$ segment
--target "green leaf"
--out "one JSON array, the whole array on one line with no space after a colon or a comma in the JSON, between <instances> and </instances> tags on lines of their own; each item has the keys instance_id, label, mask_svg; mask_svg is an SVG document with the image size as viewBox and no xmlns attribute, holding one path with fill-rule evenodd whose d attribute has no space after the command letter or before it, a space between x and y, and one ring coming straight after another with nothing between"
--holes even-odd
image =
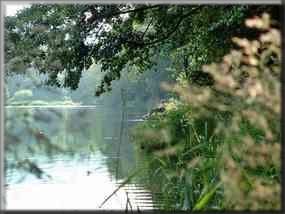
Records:
<instances>
[{"instance_id":1,"label":"green leaf","mask_svg":"<svg viewBox=\"0 0 285 214\"><path fill-rule=\"evenodd\" d=\"M207 206L214 195L216 191L221 185L222 184L220 181L219 183L215 185L212 189L210 189L203 194L195 205L193 209L193 211L195 211L204 210L206 206Z\"/></svg>"}]
</instances>

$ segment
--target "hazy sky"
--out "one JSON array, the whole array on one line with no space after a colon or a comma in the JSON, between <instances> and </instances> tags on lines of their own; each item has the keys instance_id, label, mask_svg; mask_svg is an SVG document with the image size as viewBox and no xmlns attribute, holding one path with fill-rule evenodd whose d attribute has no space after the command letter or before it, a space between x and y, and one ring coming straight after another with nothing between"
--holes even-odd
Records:
<instances>
[{"instance_id":1,"label":"hazy sky","mask_svg":"<svg viewBox=\"0 0 285 214\"><path fill-rule=\"evenodd\" d=\"M28 6L28 4L17 4L13 3L15 4L6 4L6 16L11 16L15 15L17 11L22 9L23 8Z\"/></svg>"}]
</instances>

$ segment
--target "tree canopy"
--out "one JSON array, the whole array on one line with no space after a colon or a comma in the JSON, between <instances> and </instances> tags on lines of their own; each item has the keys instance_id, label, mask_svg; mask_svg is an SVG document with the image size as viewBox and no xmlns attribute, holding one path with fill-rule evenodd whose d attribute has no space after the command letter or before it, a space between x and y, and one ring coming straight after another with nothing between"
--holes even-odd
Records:
<instances>
[{"instance_id":1,"label":"tree canopy","mask_svg":"<svg viewBox=\"0 0 285 214\"><path fill-rule=\"evenodd\" d=\"M100 64L104 76L101 83L95 91L97 96L111 89L112 81L120 78L123 70L142 72L155 66L161 56L171 57L177 73L184 73L188 80L200 84L211 84L212 80L209 76L202 72L201 66L206 63L219 60L232 45L230 41L232 36L247 34L247 36L253 35L255 31L244 31L243 24L244 19L261 11L276 14L277 7L240 5L188 5L132 4L33 4L29 8L25 8L14 16L5 17L5 64L7 73L16 72L24 72L26 68L33 67L44 73L48 73L49 77L48 84L73 88L77 88L83 71L87 69L94 63ZM57 74L65 72L65 79L62 86L57 79Z\"/></svg>"}]
</instances>

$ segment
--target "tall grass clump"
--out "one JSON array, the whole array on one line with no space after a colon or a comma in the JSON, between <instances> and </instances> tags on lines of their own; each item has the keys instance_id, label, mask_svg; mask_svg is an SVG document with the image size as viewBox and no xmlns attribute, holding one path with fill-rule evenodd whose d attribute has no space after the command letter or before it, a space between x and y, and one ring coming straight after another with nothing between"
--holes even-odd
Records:
<instances>
[{"instance_id":1,"label":"tall grass clump","mask_svg":"<svg viewBox=\"0 0 285 214\"><path fill-rule=\"evenodd\" d=\"M171 204L169 200L165 209L162 205L161 209L204 210L279 210L281 206L281 149L280 145L281 137L280 127L281 123L281 117L280 113L281 105L280 91L281 87L280 77L281 63L281 39L280 32L267 14L246 20L245 24L250 28L255 29L259 37L251 41L245 38L232 38L237 47L222 59L222 63L214 63L203 66L204 71L213 77L214 86L198 87L186 85L161 85L164 89L176 93L183 104L183 109L188 109L187 113L177 105L175 110L165 112L160 116L156 116L154 120L150 120L138 127L135 133L140 133L139 139L140 145L152 144L159 140L160 144L167 144L157 150L151 150L152 158L158 160L155 165L152 161L149 167L156 167L163 179L158 182L162 189L167 189L176 200ZM148 133L153 125L155 129L156 139L143 138L144 133ZM182 113L171 118L173 111ZM183 131L181 124L189 131ZM168 121L167 125L163 125L162 121Z\"/></svg>"}]
</instances>

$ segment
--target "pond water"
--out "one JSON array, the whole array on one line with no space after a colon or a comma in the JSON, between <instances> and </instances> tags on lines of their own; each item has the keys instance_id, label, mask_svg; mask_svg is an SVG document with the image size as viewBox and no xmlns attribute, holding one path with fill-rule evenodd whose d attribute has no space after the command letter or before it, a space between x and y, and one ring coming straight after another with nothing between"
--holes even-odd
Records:
<instances>
[{"instance_id":1,"label":"pond water","mask_svg":"<svg viewBox=\"0 0 285 214\"><path fill-rule=\"evenodd\" d=\"M48 107L32 106L18 107L6 106L6 116L5 147L10 150L6 154L6 209L36 209L101 210L135 210L156 209L156 204L153 199L155 193L147 188L143 183L132 180L125 182L133 173L143 168L144 164L135 154L134 146L129 139L129 128L140 121L140 114L134 114L130 115L120 110L107 109L103 106L69 107L52 106ZM39 178L34 175L9 166L21 160L29 160L35 163L45 174ZM50 151L47 155L39 145L47 142L65 149L63 152Z\"/></svg>"}]
</instances>

